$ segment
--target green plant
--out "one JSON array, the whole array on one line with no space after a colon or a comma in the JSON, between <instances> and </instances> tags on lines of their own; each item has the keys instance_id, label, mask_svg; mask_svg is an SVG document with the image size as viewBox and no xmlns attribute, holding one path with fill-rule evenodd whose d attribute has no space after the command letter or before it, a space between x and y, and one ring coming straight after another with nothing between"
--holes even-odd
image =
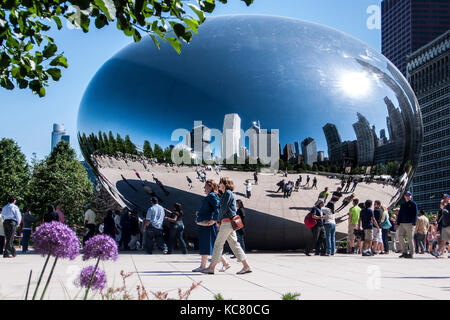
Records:
<instances>
[{"instance_id":1,"label":"green plant","mask_svg":"<svg viewBox=\"0 0 450 320\"><path fill-rule=\"evenodd\" d=\"M225 300L223 296L219 293L217 294L215 294L214 297L215 300Z\"/></svg>"},{"instance_id":2,"label":"green plant","mask_svg":"<svg viewBox=\"0 0 450 320\"><path fill-rule=\"evenodd\" d=\"M282 295L282 300L298 300L298 298L302 295L299 293L295 293L297 292L292 293L288 292L290 293L286 293Z\"/></svg>"}]
</instances>

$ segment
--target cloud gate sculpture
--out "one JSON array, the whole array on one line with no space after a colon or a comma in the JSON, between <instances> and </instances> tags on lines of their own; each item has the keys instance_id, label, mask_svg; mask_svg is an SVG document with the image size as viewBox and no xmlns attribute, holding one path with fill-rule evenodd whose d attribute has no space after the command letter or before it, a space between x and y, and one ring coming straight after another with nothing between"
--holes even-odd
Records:
<instances>
[{"instance_id":1,"label":"cloud gate sculpture","mask_svg":"<svg viewBox=\"0 0 450 320\"><path fill-rule=\"evenodd\" d=\"M190 44L184 46L179 56L168 44L157 49L150 38L127 46L105 63L90 82L80 105L78 119L78 136L83 155L103 185L120 205L138 209L143 214L150 205L150 194L156 194L162 201L162 206L172 209L175 202L180 202L184 209L185 236L195 242L197 234L194 215L204 195L201 171L205 169L206 179L228 176L235 180L237 198L242 199L246 210L246 244L248 249L275 250L304 248L311 240L311 234L302 221L326 186L331 193L343 185L342 196L336 204L337 208L353 193L362 202L368 199L381 201L384 206L391 208L397 204L410 184L418 163L422 139L422 121L417 99L404 77L388 60L374 49L354 38L331 28L295 19L270 16L237 15L208 18ZM349 205L336 214L337 238L346 236ZM288 198L276 184L282 179L293 182L294 189ZM251 198L246 197L246 179L253 183L253 172L258 170L258 184L253 184Z\"/></svg>"}]
</instances>

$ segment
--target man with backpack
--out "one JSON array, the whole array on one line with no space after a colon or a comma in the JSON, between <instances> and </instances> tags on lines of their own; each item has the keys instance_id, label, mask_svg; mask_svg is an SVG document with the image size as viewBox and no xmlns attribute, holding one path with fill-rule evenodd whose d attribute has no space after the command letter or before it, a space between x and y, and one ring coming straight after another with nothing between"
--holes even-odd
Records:
<instances>
[{"instance_id":1,"label":"man with backpack","mask_svg":"<svg viewBox=\"0 0 450 320\"><path fill-rule=\"evenodd\" d=\"M324 205L324 200L319 199L311 210L312 211L308 214L310 218L314 219L317 223L311 228L313 240L311 244L315 246L315 255L319 255L324 256L326 249L326 243L325 230L323 222L325 218L321 209ZM312 251L312 247L308 246L305 250L305 255L310 257L310 252Z\"/></svg>"}]
</instances>

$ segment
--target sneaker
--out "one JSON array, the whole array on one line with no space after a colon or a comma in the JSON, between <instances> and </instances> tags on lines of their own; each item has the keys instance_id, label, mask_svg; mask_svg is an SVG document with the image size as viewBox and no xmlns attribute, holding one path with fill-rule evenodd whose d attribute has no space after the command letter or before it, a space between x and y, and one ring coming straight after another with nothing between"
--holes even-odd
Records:
<instances>
[{"instance_id":1,"label":"sneaker","mask_svg":"<svg viewBox=\"0 0 450 320\"><path fill-rule=\"evenodd\" d=\"M200 267L199 267L194 269L193 268L192 272L200 272L204 269Z\"/></svg>"},{"instance_id":2,"label":"sneaker","mask_svg":"<svg viewBox=\"0 0 450 320\"><path fill-rule=\"evenodd\" d=\"M406 258L407 254L403 253L398 257L401 258Z\"/></svg>"},{"instance_id":3,"label":"sneaker","mask_svg":"<svg viewBox=\"0 0 450 320\"><path fill-rule=\"evenodd\" d=\"M371 256L373 255L369 253L371 252L364 252L363 251L362 256Z\"/></svg>"},{"instance_id":4,"label":"sneaker","mask_svg":"<svg viewBox=\"0 0 450 320\"><path fill-rule=\"evenodd\" d=\"M411 254L406 254L404 258L413 258L413 255Z\"/></svg>"}]
</instances>

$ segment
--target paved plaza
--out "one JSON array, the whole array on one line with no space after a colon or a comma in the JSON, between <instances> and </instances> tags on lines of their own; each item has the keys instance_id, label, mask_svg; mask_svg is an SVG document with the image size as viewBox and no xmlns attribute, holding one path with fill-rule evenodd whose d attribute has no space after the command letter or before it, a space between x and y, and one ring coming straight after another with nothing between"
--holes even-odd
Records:
<instances>
[{"instance_id":1,"label":"paved plaza","mask_svg":"<svg viewBox=\"0 0 450 320\"><path fill-rule=\"evenodd\" d=\"M307 256L299 252L284 252L280 253L249 253L248 258L254 273L239 276L235 274L242 266L231 258L232 267L224 273L216 271L216 275L207 275L190 272L200 264L198 254L149 255L142 253L131 254L121 253L117 261L100 263L100 267L105 270L109 287L120 287L122 283L119 271L132 272L126 283L129 293L136 298L136 286L141 284L149 291L167 291L169 298L178 299L178 287L185 291L195 282L201 281L201 285L192 292L189 300L213 300L215 294L219 293L226 299L238 300L242 299L255 300L279 300L284 292L301 293L300 300L354 299L358 300L373 299L403 300L408 299L450 299L450 259L437 259L428 254L416 255L414 259L399 259L397 254L369 257L339 254L333 257ZM25 255L19 255L14 259L2 259L0 266L0 299L24 299L29 270L33 269L33 281L31 286L33 290L44 261L43 257L32 253ZM82 261L80 255L75 261L59 260L45 299L81 299L84 292L71 284L82 267L89 265L93 265L95 261ZM98 294L89 299L102 299ZM47 273L51 270L48 266Z\"/></svg>"}]
</instances>

